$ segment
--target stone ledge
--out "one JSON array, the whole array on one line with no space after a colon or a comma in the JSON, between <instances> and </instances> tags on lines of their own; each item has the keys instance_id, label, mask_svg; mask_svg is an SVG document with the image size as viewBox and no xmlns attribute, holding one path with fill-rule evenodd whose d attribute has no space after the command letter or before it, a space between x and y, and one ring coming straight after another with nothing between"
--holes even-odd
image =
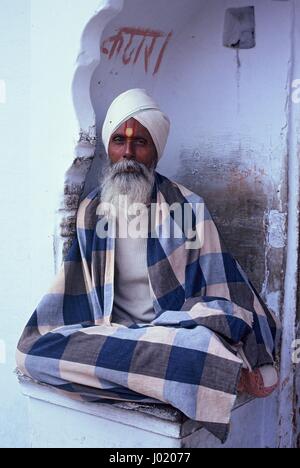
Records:
<instances>
[{"instance_id":1,"label":"stone ledge","mask_svg":"<svg viewBox=\"0 0 300 468\"><path fill-rule=\"evenodd\" d=\"M118 401L107 403L93 403L78 401L63 395L53 387L35 382L19 373L18 377L21 387L22 393L31 399L40 401L103 419L124 425L130 426L151 433L158 434L165 437L181 440L188 437L198 431L204 430L201 424L188 418L178 410L166 404L144 404ZM240 396L236 402L235 410L253 400L246 396Z\"/></svg>"}]
</instances>

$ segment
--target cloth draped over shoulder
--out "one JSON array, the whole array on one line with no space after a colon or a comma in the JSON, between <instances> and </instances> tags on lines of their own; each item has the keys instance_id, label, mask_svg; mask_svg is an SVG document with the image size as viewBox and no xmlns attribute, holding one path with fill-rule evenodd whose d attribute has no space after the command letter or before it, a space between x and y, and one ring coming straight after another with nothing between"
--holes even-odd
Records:
<instances>
[{"instance_id":1,"label":"cloth draped over shoulder","mask_svg":"<svg viewBox=\"0 0 300 468\"><path fill-rule=\"evenodd\" d=\"M29 321L18 344L17 365L21 372L36 381L50 385L74 398L92 402L119 400L169 404L183 412L187 417L202 423L204 427L224 442L228 435L231 414L237 395L237 388L242 367L246 363L252 370L274 362L279 334L278 321L267 308L238 263L225 248L217 229L201 197L156 172L152 198L154 209L154 221L149 220L148 248L147 255L150 290L156 317L150 324L137 324L127 327L112 322L114 294L115 224L98 211L100 194L96 189L80 205L77 218L77 235L51 290L41 301ZM194 232L203 232L203 244L196 248L189 248L191 239L182 228L182 238L162 235L162 228L167 224L177 228L182 206L190 210ZM97 236L97 224L103 222L109 233L105 239ZM202 218L195 216L197 206L202 208ZM179 213L170 209L174 203Z\"/></svg>"}]
</instances>

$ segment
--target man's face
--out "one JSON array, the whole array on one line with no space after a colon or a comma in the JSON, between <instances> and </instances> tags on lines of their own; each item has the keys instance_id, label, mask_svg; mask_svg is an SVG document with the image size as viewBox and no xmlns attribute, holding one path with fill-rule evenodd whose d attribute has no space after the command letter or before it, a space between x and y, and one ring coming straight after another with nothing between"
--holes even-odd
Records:
<instances>
[{"instance_id":1,"label":"man's face","mask_svg":"<svg viewBox=\"0 0 300 468\"><path fill-rule=\"evenodd\" d=\"M145 165L148 169L157 165L157 151L149 131L135 119L131 118L115 131L111 137L108 150L109 156L113 164L117 163L123 160L132 160Z\"/></svg>"}]
</instances>

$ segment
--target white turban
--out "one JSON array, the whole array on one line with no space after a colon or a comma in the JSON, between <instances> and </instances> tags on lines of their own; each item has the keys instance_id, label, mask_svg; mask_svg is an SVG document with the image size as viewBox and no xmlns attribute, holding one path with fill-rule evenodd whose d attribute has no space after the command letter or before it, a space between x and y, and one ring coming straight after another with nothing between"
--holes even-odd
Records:
<instances>
[{"instance_id":1,"label":"white turban","mask_svg":"<svg viewBox=\"0 0 300 468\"><path fill-rule=\"evenodd\" d=\"M135 119L146 128L149 132L157 149L158 159L162 157L168 139L170 128L170 120L159 108L153 99L149 96L145 90L141 89L132 89L120 95L114 100L109 109L102 130L102 138L107 154L111 137L114 132L127 121L131 118Z\"/></svg>"}]
</instances>

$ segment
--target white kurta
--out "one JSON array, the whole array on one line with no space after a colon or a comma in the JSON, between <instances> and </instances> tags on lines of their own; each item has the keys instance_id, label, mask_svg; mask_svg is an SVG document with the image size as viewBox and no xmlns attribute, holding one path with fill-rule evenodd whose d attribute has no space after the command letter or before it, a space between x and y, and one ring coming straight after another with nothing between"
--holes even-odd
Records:
<instances>
[{"instance_id":1,"label":"white kurta","mask_svg":"<svg viewBox=\"0 0 300 468\"><path fill-rule=\"evenodd\" d=\"M147 264L147 238L132 238L129 236L126 238L116 238L116 251L115 270L114 293L114 304L112 322L123 324L127 326L133 323L148 323L155 319L155 312L153 306L153 301L150 294L150 288ZM146 219L142 218L147 227L148 214ZM120 227L120 219L117 219L117 226Z\"/></svg>"}]
</instances>

